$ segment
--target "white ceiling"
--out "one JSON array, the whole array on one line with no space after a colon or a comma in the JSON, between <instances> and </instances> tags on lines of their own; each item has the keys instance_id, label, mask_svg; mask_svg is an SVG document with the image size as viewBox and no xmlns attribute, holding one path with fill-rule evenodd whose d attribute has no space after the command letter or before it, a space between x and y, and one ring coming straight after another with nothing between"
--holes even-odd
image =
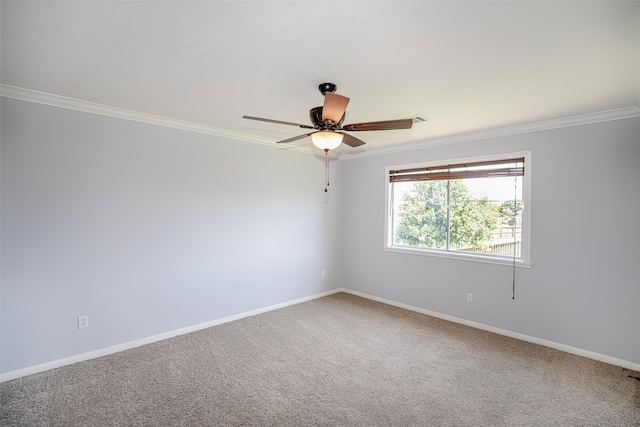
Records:
<instances>
[{"instance_id":1,"label":"white ceiling","mask_svg":"<svg viewBox=\"0 0 640 427\"><path fill-rule=\"evenodd\" d=\"M85 1L1 1L0 83L5 86L26 89L184 121L269 142L305 133L296 127L244 120L243 114L308 124L308 110L324 102L317 86L324 81L338 84L337 92L351 98L345 123L405 118L419 114L430 119L407 130L354 133L368 144L360 148L340 147L337 153L362 152L493 129L639 106L640 92L640 1L509 1L364 1L346 2L268 1ZM292 145L311 146L307 138Z\"/></svg>"}]
</instances>

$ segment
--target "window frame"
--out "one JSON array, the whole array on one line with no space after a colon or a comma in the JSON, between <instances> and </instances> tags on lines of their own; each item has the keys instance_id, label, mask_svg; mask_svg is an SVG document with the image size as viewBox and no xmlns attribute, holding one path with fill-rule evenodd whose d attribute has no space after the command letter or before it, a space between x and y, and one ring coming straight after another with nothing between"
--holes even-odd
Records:
<instances>
[{"instance_id":1,"label":"window frame","mask_svg":"<svg viewBox=\"0 0 640 427\"><path fill-rule=\"evenodd\" d=\"M470 261L527 268L532 267L531 254L531 182L532 171L531 151L520 151L462 158L447 159L409 164L394 165L385 167L385 204L384 251ZM506 160L514 158L524 158L524 175L522 179L523 192L522 197L523 208L522 213L522 225L521 257L516 258L510 257L499 257L494 255L460 252L428 248L419 248L393 245L392 214L393 216L392 184L389 178L391 171L396 170L431 167L453 164Z\"/></svg>"}]
</instances>

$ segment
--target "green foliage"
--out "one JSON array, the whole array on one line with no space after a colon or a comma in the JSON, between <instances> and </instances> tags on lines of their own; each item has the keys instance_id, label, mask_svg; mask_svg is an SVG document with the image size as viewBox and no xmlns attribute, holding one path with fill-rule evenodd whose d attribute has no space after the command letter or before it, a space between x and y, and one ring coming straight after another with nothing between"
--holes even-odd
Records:
<instances>
[{"instance_id":1,"label":"green foliage","mask_svg":"<svg viewBox=\"0 0 640 427\"><path fill-rule=\"evenodd\" d=\"M447 181L424 181L415 183L412 191L407 191L404 196L404 201L399 208L401 220L396 230L395 242L406 246L446 249L447 233ZM460 180L452 180L450 184L450 201L451 205L449 210L450 232L450 249L487 250L493 238L493 232L498 222L498 207L490 203L488 198L476 199L471 196L467 187Z\"/></svg>"},{"instance_id":2,"label":"green foliage","mask_svg":"<svg viewBox=\"0 0 640 427\"><path fill-rule=\"evenodd\" d=\"M508 200L503 202L499 208L499 213L504 223L508 222L518 215L522 209L522 200Z\"/></svg>"},{"instance_id":3,"label":"green foliage","mask_svg":"<svg viewBox=\"0 0 640 427\"><path fill-rule=\"evenodd\" d=\"M401 221L396 232L396 241L408 246L446 249L446 217L447 185L446 181L434 181L432 182L419 182L414 184L414 191L405 193L405 201L400 207Z\"/></svg>"}]
</instances>

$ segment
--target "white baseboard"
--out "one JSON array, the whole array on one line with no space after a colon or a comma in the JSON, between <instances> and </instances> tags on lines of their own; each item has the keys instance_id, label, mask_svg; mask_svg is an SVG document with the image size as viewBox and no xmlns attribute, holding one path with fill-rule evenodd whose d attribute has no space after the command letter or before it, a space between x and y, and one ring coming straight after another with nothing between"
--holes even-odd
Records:
<instances>
[{"instance_id":1,"label":"white baseboard","mask_svg":"<svg viewBox=\"0 0 640 427\"><path fill-rule=\"evenodd\" d=\"M551 348L575 355L640 372L640 363L636 363L571 346L499 328L436 312L378 297L356 291L345 289L341 289L342 292L379 302L423 314L460 324L482 330Z\"/></svg>"},{"instance_id":2,"label":"white baseboard","mask_svg":"<svg viewBox=\"0 0 640 427\"><path fill-rule=\"evenodd\" d=\"M0 383L67 365L111 354L185 334L267 312L341 292L350 294L404 309L483 330L544 346L602 362L640 372L640 364L578 348L494 327L452 316L443 314L344 288L339 288L333 290L242 313L172 331L117 345L37 365L0 374Z\"/></svg>"},{"instance_id":3,"label":"white baseboard","mask_svg":"<svg viewBox=\"0 0 640 427\"><path fill-rule=\"evenodd\" d=\"M37 365L1 374L0 375L0 383L67 365L100 357L160 341L177 336L193 332L248 317L290 306L337 293L343 291L340 289L333 290L297 299L242 313L191 326L159 334L133 341L73 356Z\"/></svg>"}]
</instances>

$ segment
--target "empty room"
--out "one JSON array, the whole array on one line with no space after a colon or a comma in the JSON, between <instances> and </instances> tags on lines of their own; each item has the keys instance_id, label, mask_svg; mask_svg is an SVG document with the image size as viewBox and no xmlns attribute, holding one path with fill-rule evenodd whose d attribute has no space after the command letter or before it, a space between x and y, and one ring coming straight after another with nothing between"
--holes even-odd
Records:
<instances>
[{"instance_id":1,"label":"empty room","mask_svg":"<svg viewBox=\"0 0 640 427\"><path fill-rule=\"evenodd\" d=\"M640 1L0 1L0 425L5 426L131 426L640 426Z\"/></svg>"}]
</instances>

